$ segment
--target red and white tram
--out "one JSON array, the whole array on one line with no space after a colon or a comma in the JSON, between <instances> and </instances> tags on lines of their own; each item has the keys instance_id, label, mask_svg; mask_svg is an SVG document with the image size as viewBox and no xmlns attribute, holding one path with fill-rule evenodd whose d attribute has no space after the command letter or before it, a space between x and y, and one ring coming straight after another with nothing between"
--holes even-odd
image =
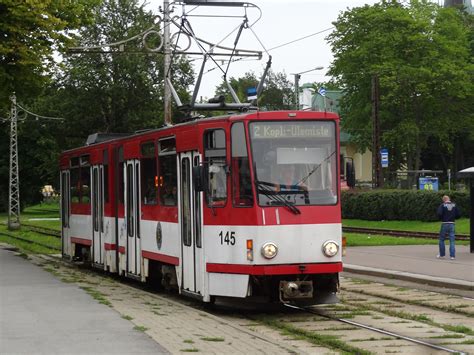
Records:
<instances>
[{"instance_id":1,"label":"red and white tram","mask_svg":"<svg viewBox=\"0 0 474 355\"><path fill-rule=\"evenodd\" d=\"M327 112L279 111L275 112L257 112L202 119L125 136L93 135L86 146L64 152L60 159L62 208L62 253L66 257L90 261L92 265L111 272L177 289L182 293L209 302L218 296L315 303L334 302L338 286L338 273L342 271L342 252L339 162L339 116Z\"/></svg>"}]
</instances>

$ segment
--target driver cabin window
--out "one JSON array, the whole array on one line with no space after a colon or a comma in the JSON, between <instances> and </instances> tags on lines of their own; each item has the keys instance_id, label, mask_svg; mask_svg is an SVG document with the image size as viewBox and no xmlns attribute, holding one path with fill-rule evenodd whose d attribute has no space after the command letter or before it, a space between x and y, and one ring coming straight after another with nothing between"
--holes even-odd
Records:
<instances>
[{"instance_id":1,"label":"driver cabin window","mask_svg":"<svg viewBox=\"0 0 474 355\"><path fill-rule=\"evenodd\" d=\"M226 153L226 141L225 132L223 129L207 130L204 137L205 158L208 165L208 187L206 196L207 204L214 207L222 207L226 204L227 196L227 176Z\"/></svg>"},{"instance_id":2,"label":"driver cabin window","mask_svg":"<svg viewBox=\"0 0 474 355\"><path fill-rule=\"evenodd\" d=\"M253 204L253 198L251 180L250 171L245 132L245 128L243 122L239 122L232 125L231 132L232 155L231 162L232 184L233 202L234 206L241 207L251 207Z\"/></svg>"}]
</instances>

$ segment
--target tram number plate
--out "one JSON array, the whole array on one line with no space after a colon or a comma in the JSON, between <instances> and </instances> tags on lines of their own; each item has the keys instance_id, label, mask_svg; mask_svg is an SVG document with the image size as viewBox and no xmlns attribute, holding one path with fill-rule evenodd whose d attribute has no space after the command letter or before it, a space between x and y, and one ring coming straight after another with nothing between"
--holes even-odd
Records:
<instances>
[{"instance_id":1,"label":"tram number plate","mask_svg":"<svg viewBox=\"0 0 474 355\"><path fill-rule=\"evenodd\" d=\"M225 232L225 234L222 230L219 234L220 240L221 245L227 244L228 245L235 245L235 233L234 231L228 232L230 231Z\"/></svg>"}]
</instances>

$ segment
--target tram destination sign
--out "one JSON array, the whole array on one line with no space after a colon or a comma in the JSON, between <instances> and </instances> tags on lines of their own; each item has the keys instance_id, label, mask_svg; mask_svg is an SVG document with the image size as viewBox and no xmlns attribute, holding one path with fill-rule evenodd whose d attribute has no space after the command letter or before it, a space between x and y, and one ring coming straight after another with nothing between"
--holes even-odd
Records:
<instances>
[{"instance_id":1,"label":"tram destination sign","mask_svg":"<svg viewBox=\"0 0 474 355\"><path fill-rule=\"evenodd\" d=\"M255 139L270 139L293 138L326 138L333 137L334 133L334 124L330 123L324 123L318 122L320 123L280 123L255 123L251 124L251 136Z\"/></svg>"}]
</instances>

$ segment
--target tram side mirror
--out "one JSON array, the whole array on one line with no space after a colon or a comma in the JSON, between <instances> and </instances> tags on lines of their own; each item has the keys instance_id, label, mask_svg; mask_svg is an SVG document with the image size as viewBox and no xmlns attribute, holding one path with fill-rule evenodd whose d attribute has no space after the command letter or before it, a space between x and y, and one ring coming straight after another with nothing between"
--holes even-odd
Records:
<instances>
[{"instance_id":1,"label":"tram side mirror","mask_svg":"<svg viewBox=\"0 0 474 355\"><path fill-rule=\"evenodd\" d=\"M354 166L353 161L347 161L346 164L346 178L347 186L351 187L349 188L354 188L356 183L355 176L355 170Z\"/></svg>"},{"instance_id":2,"label":"tram side mirror","mask_svg":"<svg viewBox=\"0 0 474 355\"><path fill-rule=\"evenodd\" d=\"M193 169L193 183L195 191L205 191L206 187L206 167L203 165L198 165L200 166L195 166L191 169Z\"/></svg>"}]
</instances>

